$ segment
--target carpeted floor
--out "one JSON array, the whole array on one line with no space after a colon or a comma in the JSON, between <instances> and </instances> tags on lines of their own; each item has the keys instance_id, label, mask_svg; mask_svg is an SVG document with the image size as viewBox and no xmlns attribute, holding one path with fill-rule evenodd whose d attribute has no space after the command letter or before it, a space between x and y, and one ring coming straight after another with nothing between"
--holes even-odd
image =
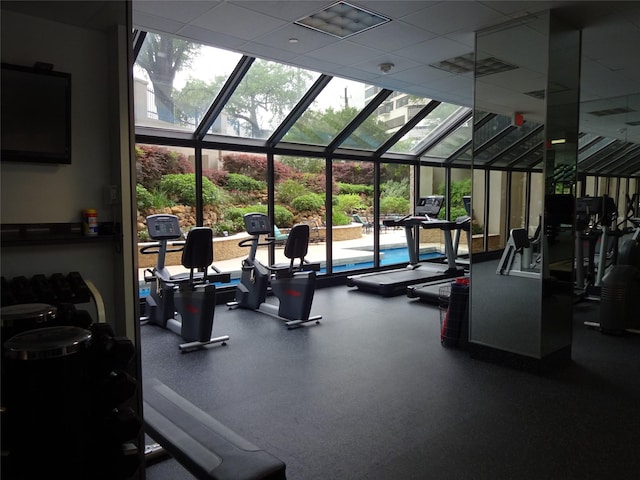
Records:
<instances>
[{"instance_id":1,"label":"carpeted floor","mask_svg":"<svg viewBox=\"0 0 640 480\"><path fill-rule=\"evenodd\" d=\"M597 319L597 303L576 304L572 364L556 372L541 376L471 359L466 351L444 348L439 341L439 309L402 296L387 299L343 286L316 290L312 314L322 314L321 324L288 331L281 321L259 313L217 306L213 335L230 334L229 344L187 354L178 351L179 336L153 326L142 326L143 377L154 376L242 436L286 462L288 480L364 479L375 480L403 479L538 479L640 479L640 336L608 336L582 326L584 320ZM177 480L194 478L170 458L148 467L145 475L148 480Z\"/></svg>"}]
</instances>

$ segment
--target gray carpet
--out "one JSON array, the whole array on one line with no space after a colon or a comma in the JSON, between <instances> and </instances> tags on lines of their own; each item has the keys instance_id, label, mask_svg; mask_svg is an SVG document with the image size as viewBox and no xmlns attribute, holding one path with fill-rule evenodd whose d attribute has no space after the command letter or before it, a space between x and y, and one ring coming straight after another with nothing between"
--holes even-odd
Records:
<instances>
[{"instance_id":1,"label":"gray carpet","mask_svg":"<svg viewBox=\"0 0 640 480\"><path fill-rule=\"evenodd\" d=\"M230 334L229 344L181 355L178 336L154 326L142 326L143 377L156 377L239 434L286 462L289 480L364 479L378 480L399 479L640 479L640 336L608 336L582 326L584 320L597 318L597 304L576 304L572 364L545 377L471 359L466 351L444 348L439 341L439 309L404 297L385 298L341 286L316 291L312 314L323 314L321 324L288 331L280 320L258 313L217 306L213 335ZM169 459L147 467L147 480L193 479L176 461Z\"/></svg>"}]
</instances>

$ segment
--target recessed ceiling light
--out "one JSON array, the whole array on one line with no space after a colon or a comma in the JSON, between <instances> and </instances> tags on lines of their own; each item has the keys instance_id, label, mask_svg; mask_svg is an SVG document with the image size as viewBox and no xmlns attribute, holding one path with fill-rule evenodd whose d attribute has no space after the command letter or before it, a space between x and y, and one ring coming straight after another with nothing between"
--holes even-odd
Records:
<instances>
[{"instance_id":1,"label":"recessed ceiling light","mask_svg":"<svg viewBox=\"0 0 640 480\"><path fill-rule=\"evenodd\" d=\"M390 21L390 19L381 15L366 10L343 1L340 1L318 12L295 21L294 23L314 30L340 38L346 38Z\"/></svg>"},{"instance_id":2,"label":"recessed ceiling light","mask_svg":"<svg viewBox=\"0 0 640 480\"><path fill-rule=\"evenodd\" d=\"M291 44L295 44L299 42L299 39L297 38L291 38L287 41Z\"/></svg>"}]
</instances>

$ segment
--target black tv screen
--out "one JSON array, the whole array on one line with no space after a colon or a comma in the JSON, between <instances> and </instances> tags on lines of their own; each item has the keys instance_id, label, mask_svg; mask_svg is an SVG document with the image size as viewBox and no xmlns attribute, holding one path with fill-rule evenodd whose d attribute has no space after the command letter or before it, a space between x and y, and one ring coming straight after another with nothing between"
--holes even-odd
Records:
<instances>
[{"instance_id":1,"label":"black tv screen","mask_svg":"<svg viewBox=\"0 0 640 480\"><path fill-rule=\"evenodd\" d=\"M1 74L1 135L0 140L2 161L58 163L67 164L71 163L71 74L7 64L3 62Z\"/></svg>"}]
</instances>

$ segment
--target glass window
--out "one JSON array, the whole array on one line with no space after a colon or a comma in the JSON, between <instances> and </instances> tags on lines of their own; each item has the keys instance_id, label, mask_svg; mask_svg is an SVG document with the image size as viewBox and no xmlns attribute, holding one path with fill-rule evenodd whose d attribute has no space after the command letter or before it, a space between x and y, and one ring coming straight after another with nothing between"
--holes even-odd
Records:
<instances>
[{"instance_id":1,"label":"glass window","mask_svg":"<svg viewBox=\"0 0 640 480\"><path fill-rule=\"evenodd\" d=\"M335 137L364 107L378 93L380 89L362 83L334 77L316 98L312 104L295 123L283 138L285 142L303 143L315 145L328 145Z\"/></svg>"},{"instance_id":2,"label":"glass window","mask_svg":"<svg viewBox=\"0 0 640 480\"><path fill-rule=\"evenodd\" d=\"M290 112L319 76L320 74L299 68L265 60L256 59L244 77L223 109L219 120L214 123L209 133L251 138L266 139Z\"/></svg>"},{"instance_id":3,"label":"glass window","mask_svg":"<svg viewBox=\"0 0 640 480\"><path fill-rule=\"evenodd\" d=\"M139 54L134 65L135 124L139 126L154 127L193 132L199 123L240 59L242 55L192 42L165 34L147 33Z\"/></svg>"},{"instance_id":4,"label":"glass window","mask_svg":"<svg viewBox=\"0 0 640 480\"><path fill-rule=\"evenodd\" d=\"M431 140L433 134L441 127L445 125L447 120L462 108L457 105L445 103L441 103L414 127L389 149L390 152L415 154L422 150ZM412 106L417 106L424 107L429 103L427 98L412 97L407 109L411 114L411 119L417 112L410 110Z\"/></svg>"},{"instance_id":5,"label":"glass window","mask_svg":"<svg viewBox=\"0 0 640 480\"><path fill-rule=\"evenodd\" d=\"M332 272L338 272L369 268L374 267L374 234L375 230L373 213L374 183L374 165L370 162L335 160L332 165L332 182L338 187L333 191L332 202L333 236L332 253Z\"/></svg>"}]
</instances>

